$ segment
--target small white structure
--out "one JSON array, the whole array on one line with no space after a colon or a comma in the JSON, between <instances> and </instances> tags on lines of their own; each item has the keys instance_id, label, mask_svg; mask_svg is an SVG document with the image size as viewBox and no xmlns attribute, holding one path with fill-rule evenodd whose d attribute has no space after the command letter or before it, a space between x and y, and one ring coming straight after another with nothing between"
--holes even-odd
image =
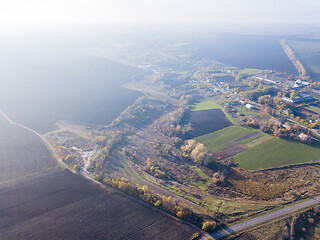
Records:
<instances>
[{"instance_id":1,"label":"small white structure","mask_svg":"<svg viewBox=\"0 0 320 240\"><path fill-rule=\"evenodd\" d=\"M298 137L299 137L300 140L306 142L307 140L308 142L309 136L302 132L301 132Z\"/></svg>"},{"instance_id":2,"label":"small white structure","mask_svg":"<svg viewBox=\"0 0 320 240\"><path fill-rule=\"evenodd\" d=\"M255 109L257 108L253 105L248 103L249 104L244 105L249 109Z\"/></svg>"}]
</instances>

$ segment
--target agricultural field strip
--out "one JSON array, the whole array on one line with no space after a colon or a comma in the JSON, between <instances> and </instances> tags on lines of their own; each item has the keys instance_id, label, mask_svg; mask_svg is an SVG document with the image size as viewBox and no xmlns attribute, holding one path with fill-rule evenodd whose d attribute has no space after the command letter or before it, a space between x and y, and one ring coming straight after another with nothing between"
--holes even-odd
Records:
<instances>
[{"instance_id":1,"label":"agricultural field strip","mask_svg":"<svg viewBox=\"0 0 320 240\"><path fill-rule=\"evenodd\" d=\"M208 101L198 102L191 105L190 106L191 111L209 110L214 109L219 109L221 108L218 104L211 100L206 100Z\"/></svg>"},{"instance_id":2,"label":"agricultural field strip","mask_svg":"<svg viewBox=\"0 0 320 240\"><path fill-rule=\"evenodd\" d=\"M230 146L237 140L241 138L245 137L255 132L259 131L234 125L217 131L212 133L211 133L195 138L197 141L202 143L206 146L209 151L214 152Z\"/></svg>"},{"instance_id":3,"label":"agricultural field strip","mask_svg":"<svg viewBox=\"0 0 320 240\"><path fill-rule=\"evenodd\" d=\"M255 138L251 138L250 141L243 142L241 143L246 144L247 147L251 148L264 143L272 139L273 137L267 134L262 134L261 132L261 135L257 135L257 137Z\"/></svg>"},{"instance_id":4,"label":"agricultural field strip","mask_svg":"<svg viewBox=\"0 0 320 240\"><path fill-rule=\"evenodd\" d=\"M52 191L49 193L44 194L27 200L20 202L14 205L12 205L6 208L2 208L1 206L0 210L3 211L27 204L31 202L37 201L48 197L49 196L60 193L70 191L70 189L75 189L88 183L79 183L79 184L72 186L73 187L68 186L62 189L56 190L57 191ZM2 193L4 192L0 191L1 194L4 194Z\"/></svg>"},{"instance_id":5,"label":"agricultural field strip","mask_svg":"<svg viewBox=\"0 0 320 240\"><path fill-rule=\"evenodd\" d=\"M238 72L245 74L254 74L264 72L265 70L250 68L245 68L241 70Z\"/></svg>"},{"instance_id":6,"label":"agricultural field strip","mask_svg":"<svg viewBox=\"0 0 320 240\"><path fill-rule=\"evenodd\" d=\"M3 184L33 175L52 170L58 167L57 162L41 139L33 133L11 122L2 113L2 117L0 114L0 130L1 134L0 143L0 156L2 165L0 169L0 185Z\"/></svg>"},{"instance_id":7,"label":"agricultural field strip","mask_svg":"<svg viewBox=\"0 0 320 240\"><path fill-rule=\"evenodd\" d=\"M79 225L79 218L69 217L65 218L64 212L73 209L73 212L80 216L87 216L91 211L87 210L91 208L90 206L94 207L94 210L98 210L100 213L100 220L97 220L97 222L101 221L103 217L100 211L106 211L110 213L112 208L113 215L119 214L123 220L130 220L126 216L128 215L127 210L123 210L118 213L118 211L114 209L114 207L122 209L131 204L136 204L126 197L121 196L117 194L103 193L98 196L98 200L102 203L107 202L107 210L100 209L99 205L97 205L99 208L95 208L97 199L90 193L85 196L82 195L75 198L76 202L69 204L63 204L65 202L57 201L55 196L50 197L54 199L47 201L45 201L45 212L38 214L34 215L30 218L29 212L35 210L37 211L37 207L39 203L32 201L30 202L31 206L26 205L27 209L26 213L28 217L25 222L17 223L16 221L12 222L14 219L10 218L5 220L8 224L8 220L13 223L5 230L1 230L3 235L6 233L13 237L9 234L14 234L15 237L16 231L20 232L24 234L26 230L30 235L30 239L32 235L33 236L38 236L39 234L43 237L47 230L50 234L50 232L54 231L60 231L61 228L64 228L64 231L68 230L69 235L68 225L68 221L72 220L71 221ZM126 233L126 236L130 236L130 234L136 234L143 230L141 234L145 234L146 230L147 230L149 235L150 233L155 231L151 230L153 229L149 230L150 226L156 226L162 228L164 228L168 221L166 218L164 219L152 217L152 225L150 222L146 222L146 224L139 225L137 229L127 227L128 230L131 230L131 233ZM130 212L135 214L130 214L131 218L137 216L141 219L142 223L146 218L141 214L136 214L135 208L132 205L131 208L127 208L128 210L131 209ZM108 234L116 236L117 235L116 239L121 239L125 236L120 237L116 234L120 234L119 232L111 231L111 234L109 228ZM112 224L109 220L106 227L119 226L116 224ZM56 220L62 218L67 221L66 224L61 224L61 222ZM182 239L181 235L183 229L176 234L178 239ZM65 192L67 193L60 195L62 196L69 195L73 196L73 193ZM153 210L152 213L148 210L149 216L145 216L150 220L150 212L153 216L154 214ZM184 233L184 235L188 235L190 231L186 225L185 230L188 230L188 233ZM84 209L84 213L78 211L80 203L80 209ZM90 190L93 186L91 182L89 182L90 183L88 186ZM95 185L94 189L98 189L98 194L102 192ZM37 229L29 229L24 226L30 226ZM55 206L52 210L51 208L52 202ZM39 224L44 226L38 230ZM90 219L95 218L94 216L90 215ZM73 174L65 172L68 176ZM78 175L79 180L83 181L83 180ZM16 239L18 238L9 238L9 237L5 239ZM95 224L90 222L87 223L93 225ZM41 237L35 237L35 239L39 239ZM53 181L49 180L47 181L50 183ZM31 187L32 187L32 184L27 184ZM58 209L56 204L60 205ZM33 181L37 181L37 179L33 179ZM37 230L35 234L33 230ZM12 227L14 223L15 224L13 229ZM21 186L22 189L26 188ZM107 197L103 197L105 194ZM151 207L148 205L148 209ZM47 225L47 221L50 221ZM46 230L43 230L44 228L45 226ZM91 233L90 227L87 231L90 230ZM28 234L23 236L29 236ZM180 225L182 223L177 223ZM125 225L130 225L129 223ZM157 232L157 237L159 234ZM141 236L137 238L140 239ZM165 239L169 236L166 236ZM122 235L125 233L121 233ZM142 206L138 205L136 206ZM159 225L156 224L161 224ZM129 231L124 231L127 232ZM71 238L74 239L76 238Z\"/></svg>"},{"instance_id":8,"label":"agricultural field strip","mask_svg":"<svg viewBox=\"0 0 320 240\"><path fill-rule=\"evenodd\" d=\"M312 146L301 143L286 140L272 137L272 139L268 139L268 137L263 137L255 141L263 140L260 144L252 146L251 148L236 155L232 157L239 165L248 170L257 170L260 168L266 168L282 166L286 165L303 163L313 161L320 161L320 146Z\"/></svg>"},{"instance_id":9,"label":"agricultural field strip","mask_svg":"<svg viewBox=\"0 0 320 240\"><path fill-rule=\"evenodd\" d=\"M211 235L212 239L218 239L227 236L231 234L249 227L255 226L256 225L282 216L296 211L320 202L320 196L318 196L314 198L300 203L295 204L273 212L269 213L263 215L246 221L229 227L221 230L212 234Z\"/></svg>"},{"instance_id":10,"label":"agricultural field strip","mask_svg":"<svg viewBox=\"0 0 320 240\"><path fill-rule=\"evenodd\" d=\"M309 110L318 114L320 114L320 108L319 107L311 106L306 106L308 107L303 107L308 110Z\"/></svg>"},{"instance_id":11,"label":"agricultural field strip","mask_svg":"<svg viewBox=\"0 0 320 240\"><path fill-rule=\"evenodd\" d=\"M0 112L7 121L11 124L18 126L27 130L38 136L49 150L54 158L67 169L69 169L70 173L74 173L66 164L59 160L51 146L40 134L33 130L23 125L14 122L10 119L0 110ZM118 194L123 195L130 200L139 203L137 204L141 204L149 209L151 208L153 211L155 210L160 214L168 218L175 223L181 224L181 220L178 219L156 208L153 208L141 201L126 195L122 193L117 191ZM93 179L86 174L82 174L83 177L101 186L102 184L99 182ZM186 222L182 222L187 225L186 227L193 229L199 229L193 225ZM113 188L112 191L114 191Z\"/></svg>"}]
</instances>

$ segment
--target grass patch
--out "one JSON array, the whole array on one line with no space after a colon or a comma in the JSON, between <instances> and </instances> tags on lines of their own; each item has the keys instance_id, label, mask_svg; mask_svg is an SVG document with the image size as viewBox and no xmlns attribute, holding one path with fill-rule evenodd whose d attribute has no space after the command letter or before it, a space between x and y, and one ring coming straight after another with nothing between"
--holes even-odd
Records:
<instances>
[{"instance_id":1,"label":"grass patch","mask_svg":"<svg viewBox=\"0 0 320 240\"><path fill-rule=\"evenodd\" d=\"M190 110L193 111L207 110L214 109L220 109L220 106L218 104L211 100L208 100L206 101L195 103L191 105L190 106Z\"/></svg>"},{"instance_id":2,"label":"grass patch","mask_svg":"<svg viewBox=\"0 0 320 240\"><path fill-rule=\"evenodd\" d=\"M245 139L241 141L240 142L240 143L245 144L251 143L252 142L266 135L260 132L259 133L251 137Z\"/></svg>"},{"instance_id":3,"label":"grass patch","mask_svg":"<svg viewBox=\"0 0 320 240\"><path fill-rule=\"evenodd\" d=\"M251 110L244 106L240 106L242 105L238 106L234 106L233 108L241 115L248 116L252 116L257 114L258 112L258 110Z\"/></svg>"},{"instance_id":4,"label":"grass patch","mask_svg":"<svg viewBox=\"0 0 320 240\"><path fill-rule=\"evenodd\" d=\"M206 190L209 186L211 182L211 179L205 174L204 174L202 170L195 166L192 166L191 169L195 171L200 177L206 181L205 183L201 181L196 181L198 182L191 181L192 184L196 186L200 189L202 190Z\"/></svg>"},{"instance_id":5,"label":"grass patch","mask_svg":"<svg viewBox=\"0 0 320 240\"><path fill-rule=\"evenodd\" d=\"M309 110L318 114L320 114L320 108L313 106L306 106L308 107L303 107L308 110Z\"/></svg>"},{"instance_id":6,"label":"grass patch","mask_svg":"<svg viewBox=\"0 0 320 240\"><path fill-rule=\"evenodd\" d=\"M195 138L195 140L204 144L209 151L214 152L232 145L233 142L238 139L256 131L258 130L255 130L235 125L228 127L212 133L208 134Z\"/></svg>"},{"instance_id":7,"label":"grass patch","mask_svg":"<svg viewBox=\"0 0 320 240\"><path fill-rule=\"evenodd\" d=\"M257 146L268 141L272 139L273 137L267 134L263 134L261 133L263 136L259 138L255 139L254 139L250 142L246 143L246 145L250 148Z\"/></svg>"},{"instance_id":8,"label":"grass patch","mask_svg":"<svg viewBox=\"0 0 320 240\"><path fill-rule=\"evenodd\" d=\"M265 204L259 203L260 204L245 202L237 201L222 199L220 199L214 196L207 194L206 194L202 196L203 200L203 205L207 207L210 211L215 211L217 210L217 206L222 203L220 207L220 212L226 215L225 217L228 218L228 215L239 215L249 213L258 212L263 211L266 207L270 206L269 204Z\"/></svg>"},{"instance_id":9,"label":"grass patch","mask_svg":"<svg viewBox=\"0 0 320 240\"><path fill-rule=\"evenodd\" d=\"M264 72L264 70L251 68L245 68L239 71L239 72L243 74L254 74Z\"/></svg>"},{"instance_id":10,"label":"grass patch","mask_svg":"<svg viewBox=\"0 0 320 240\"><path fill-rule=\"evenodd\" d=\"M248 170L257 170L261 168L268 168L281 166L286 165L303 163L315 161L320 161L320 145L308 145L297 142L291 141L286 140L278 138L274 138L270 140L255 146L245 151L233 156L233 159L242 167Z\"/></svg>"},{"instance_id":11,"label":"grass patch","mask_svg":"<svg viewBox=\"0 0 320 240\"><path fill-rule=\"evenodd\" d=\"M195 171L195 173L196 171L198 175L202 178L206 180L210 180L210 178L205 174L204 174L202 170L195 166L192 166L191 169Z\"/></svg>"}]
</instances>

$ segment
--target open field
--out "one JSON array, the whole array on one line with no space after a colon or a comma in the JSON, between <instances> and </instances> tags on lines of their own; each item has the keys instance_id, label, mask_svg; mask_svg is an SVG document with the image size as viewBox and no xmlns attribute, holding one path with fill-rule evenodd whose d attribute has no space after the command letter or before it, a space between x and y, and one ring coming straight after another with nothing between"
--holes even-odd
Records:
<instances>
[{"instance_id":1,"label":"open field","mask_svg":"<svg viewBox=\"0 0 320 240\"><path fill-rule=\"evenodd\" d=\"M254 138L254 137L250 139L247 139L251 141L247 141L249 142L245 141L247 140L241 141L245 144L250 148L254 147L258 145L268 141L273 138L273 136L266 134L260 133L255 136L258 138ZM243 142L247 142L246 143L245 143Z\"/></svg>"},{"instance_id":2,"label":"open field","mask_svg":"<svg viewBox=\"0 0 320 240\"><path fill-rule=\"evenodd\" d=\"M253 116L257 114L258 112L258 110L256 110L248 109L247 107L240 105L232 107L236 110L237 110L237 113L241 114L239 115L249 116Z\"/></svg>"},{"instance_id":3,"label":"open field","mask_svg":"<svg viewBox=\"0 0 320 240\"><path fill-rule=\"evenodd\" d=\"M209 134L208 134L195 138L197 141L203 143L209 151L214 152L230 146L237 140L248 135L258 131L252 129L234 125Z\"/></svg>"},{"instance_id":4,"label":"open field","mask_svg":"<svg viewBox=\"0 0 320 240\"><path fill-rule=\"evenodd\" d=\"M213 101L212 100L208 100L206 101L195 103L191 105L190 106L191 111L207 110L212 109L220 109L220 106Z\"/></svg>"},{"instance_id":5,"label":"open field","mask_svg":"<svg viewBox=\"0 0 320 240\"><path fill-rule=\"evenodd\" d=\"M319 65L320 57L319 53L320 49L320 41L316 40L290 40L286 42L288 43L288 45L292 48L296 56L301 60L303 65L306 67L307 71L310 75L318 80L320 79L320 63Z\"/></svg>"},{"instance_id":6,"label":"open field","mask_svg":"<svg viewBox=\"0 0 320 240\"><path fill-rule=\"evenodd\" d=\"M9 123L1 116L0 127L0 161L1 165L0 170L0 183L6 181L37 173L49 169L55 168L57 164L56 160L51 156L50 152L40 138L31 132L24 129L20 127L13 125Z\"/></svg>"},{"instance_id":7,"label":"open field","mask_svg":"<svg viewBox=\"0 0 320 240\"><path fill-rule=\"evenodd\" d=\"M232 157L241 167L250 170L257 170L261 168L268 168L286 165L294 164L303 163L320 160L320 145L314 145L312 146L296 142L286 140L278 138L273 138L265 142L257 145Z\"/></svg>"},{"instance_id":8,"label":"open field","mask_svg":"<svg viewBox=\"0 0 320 240\"><path fill-rule=\"evenodd\" d=\"M231 125L233 124L226 118L226 117L222 110L218 109L210 109L210 110L188 111L184 116L181 122L185 124L191 123L192 130L186 133L186 134L182 137L186 139L193 138L206 134L222 129Z\"/></svg>"},{"instance_id":9,"label":"open field","mask_svg":"<svg viewBox=\"0 0 320 240\"><path fill-rule=\"evenodd\" d=\"M0 169L0 224L0 240L47 239L68 239L72 240L87 239L188 239L195 231L182 222L178 222L164 213L150 206L116 191L110 188L103 188L82 176L59 168L56 161L40 138L33 133L21 127L13 125L0 118L0 150L0 161L2 165Z\"/></svg>"},{"instance_id":10,"label":"open field","mask_svg":"<svg viewBox=\"0 0 320 240\"><path fill-rule=\"evenodd\" d=\"M310 106L312 105L305 107L305 109L309 110L318 114L320 114L320 108L315 106Z\"/></svg>"},{"instance_id":11,"label":"open field","mask_svg":"<svg viewBox=\"0 0 320 240\"><path fill-rule=\"evenodd\" d=\"M238 72L245 74L254 74L263 72L265 70L250 68L245 68L241 70Z\"/></svg>"},{"instance_id":12,"label":"open field","mask_svg":"<svg viewBox=\"0 0 320 240\"><path fill-rule=\"evenodd\" d=\"M36 177L32 177L13 183L0 185L0 211L1 215L0 226L0 239L105 239L189 239L193 232L189 227L161 214L150 207L141 204L111 190L101 190L99 186L80 176L72 174L66 170L55 171Z\"/></svg>"},{"instance_id":13,"label":"open field","mask_svg":"<svg viewBox=\"0 0 320 240\"><path fill-rule=\"evenodd\" d=\"M256 140L266 136L270 136L261 132L256 132L258 133L250 137L240 141L243 144L251 144L256 141Z\"/></svg>"}]
</instances>

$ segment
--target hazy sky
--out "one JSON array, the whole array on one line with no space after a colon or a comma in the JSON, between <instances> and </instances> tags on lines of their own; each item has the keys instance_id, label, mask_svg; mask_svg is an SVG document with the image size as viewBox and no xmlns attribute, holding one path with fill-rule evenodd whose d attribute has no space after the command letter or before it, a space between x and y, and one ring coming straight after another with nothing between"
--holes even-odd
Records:
<instances>
[{"instance_id":1,"label":"hazy sky","mask_svg":"<svg viewBox=\"0 0 320 240\"><path fill-rule=\"evenodd\" d=\"M140 24L170 24L215 23L265 23L269 24L280 23L307 23L316 24L320 23L320 0L0 0L0 26L15 26L55 24L103 23Z\"/></svg>"}]
</instances>

